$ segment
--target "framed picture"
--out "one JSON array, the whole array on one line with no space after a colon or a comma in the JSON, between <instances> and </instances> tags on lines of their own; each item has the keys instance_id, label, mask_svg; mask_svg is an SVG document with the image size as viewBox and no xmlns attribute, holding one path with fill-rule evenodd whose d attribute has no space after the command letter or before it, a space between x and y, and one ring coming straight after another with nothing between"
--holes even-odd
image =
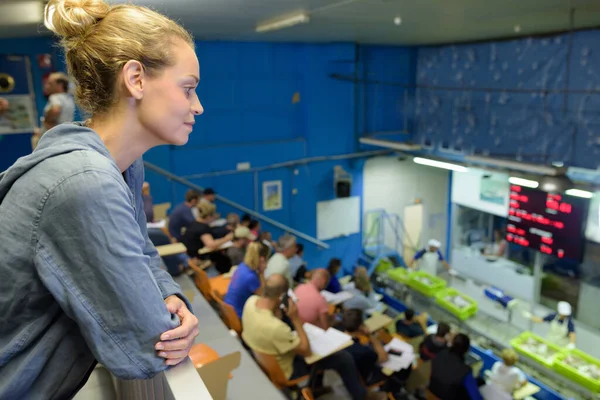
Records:
<instances>
[{"instance_id":1,"label":"framed picture","mask_svg":"<svg viewBox=\"0 0 600 400\"><path fill-rule=\"evenodd\" d=\"M36 125L35 120L34 106L31 97L28 95L0 95L0 135L9 134L32 133Z\"/></svg>"},{"instance_id":2,"label":"framed picture","mask_svg":"<svg viewBox=\"0 0 600 400\"><path fill-rule=\"evenodd\" d=\"M278 210L282 208L282 180L276 181L267 181L263 182L263 211L269 211Z\"/></svg>"}]
</instances>

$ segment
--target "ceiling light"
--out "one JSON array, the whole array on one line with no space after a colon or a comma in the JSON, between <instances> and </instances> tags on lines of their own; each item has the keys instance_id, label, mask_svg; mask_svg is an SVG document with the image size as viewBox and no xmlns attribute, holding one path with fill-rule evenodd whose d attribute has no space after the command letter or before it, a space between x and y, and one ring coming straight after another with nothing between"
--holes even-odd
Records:
<instances>
[{"instance_id":1,"label":"ceiling light","mask_svg":"<svg viewBox=\"0 0 600 400\"><path fill-rule=\"evenodd\" d=\"M450 170L458 172L465 172L469 169L460 165L443 162L419 157L414 157L413 161L418 164L434 167Z\"/></svg>"},{"instance_id":2,"label":"ceiling light","mask_svg":"<svg viewBox=\"0 0 600 400\"><path fill-rule=\"evenodd\" d=\"M294 26L299 24L308 23L310 19L307 13L301 13L278 19L261 23L256 26L256 32L261 33L282 29Z\"/></svg>"},{"instance_id":3,"label":"ceiling light","mask_svg":"<svg viewBox=\"0 0 600 400\"><path fill-rule=\"evenodd\" d=\"M402 21L401 17L400 16L396 16L394 19L394 24L398 26L401 25Z\"/></svg>"},{"instance_id":4,"label":"ceiling light","mask_svg":"<svg viewBox=\"0 0 600 400\"><path fill-rule=\"evenodd\" d=\"M570 178L563 174L554 176L548 175L544 176L540 181L540 189L546 192L551 193L563 193L567 190L573 188L574 184Z\"/></svg>"},{"instance_id":5,"label":"ceiling light","mask_svg":"<svg viewBox=\"0 0 600 400\"><path fill-rule=\"evenodd\" d=\"M509 177L509 182L512 184L530 188L537 188L540 184L536 181L526 179L515 177Z\"/></svg>"},{"instance_id":6,"label":"ceiling light","mask_svg":"<svg viewBox=\"0 0 600 400\"><path fill-rule=\"evenodd\" d=\"M514 26L514 31L515 33L519 33L521 30L521 26L518 24Z\"/></svg>"},{"instance_id":7,"label":"ceiling light","mask_svg":"<svg viewBox=\"0 0 600 400\"><path fill-rule=\"evenodd\" d=\"M593 197L593 193L591 192L586 191L578 189L569 189L564 192L568 195L577 197L586 198L588 199Z\"/></svg>"}]
</instances>

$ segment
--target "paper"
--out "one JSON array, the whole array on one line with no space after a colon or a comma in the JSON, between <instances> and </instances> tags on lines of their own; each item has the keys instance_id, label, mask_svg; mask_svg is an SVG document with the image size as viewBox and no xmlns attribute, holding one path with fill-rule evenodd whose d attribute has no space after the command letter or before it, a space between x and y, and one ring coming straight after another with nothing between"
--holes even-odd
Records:
<instances>
[{"instance_id":1,"label":"paper","mask_svg":"<svg viewBox=\"0 0 600 400\"><path fill-rule=\"evenodd\" d=\"M388 360L380 365L383 368L387 368L395 372L397 372L410 367L415 357L413 353L404 353L400 356L389 354L388 356Z\"/></svg>"},{"instance_id":2,"label":"paper","mask_svg":"<svg viewBox=\"0 0 600 400\"><path fill-rule=\"evenodd\" d=\"M166 227L166 220L160 220L162 221L152 222L148 222L147 224L147 228L150 229L162 229Z\"/></svg>"},{"instance_id":3,"label":"paper","mask_svg":"<svg viewBox=\"0 0 600 400\"><path fill-rule=\"evenodd\" d=\"M218 227L225 226L227 223L226 219L222 218L220 218L210 223L210 227Z\"/></svg>"},{"instance_id":4,"label":"paper","mask_svg":"<svg viewBox=\"0 0 600 400\"><path fill-rule=\"evenodd\" d=\"M347 300L351 299L354 295L350 292L344 291L334 294L325 290L324 290L320 292L329 304L333 304L335 305L340 304Z\"/></svg>"},{"instance_id":5,"label":"paper","mask_svg":"<svg viewBox=\"0 0 600 400\"><path fill-rule=\"evenodd\" d=\"M293 289L288 289L288 291L287 293L289 298L291 298L296 304L298 301L298 299L295 294L292 290Z\"/></svg>"},{"instance_id":6,"label":"paper","mask_svg":"<svg viewBox=\"0 0 600 400\"><path fill-rule=\"evenodd\" d=\"M389 343L384 346L384 350L389 353L391 350L404 353L408 353L413 354L414 350L412 345L397 338L393 338Z\"/></svg>"},{"instance_id":7,"label":"paper","mask_svg":"<svg viewBox=\"0 0 600 400\"><path fill-rule=\"evenodd\" d=\"M233 242L231 241L230 241L223 243L218 249L212 250L205 247L199 250L198 254L207 254L215 251L222 250L226 249L233 246Z\"/></svg>"},{"instance_id":8,"label":"paper","mask_svg":"<svg viewBox=\"0 0 600 400\"><path fill-rule=\"evenodd\" d=\"M343 345L352 340L350 336L333 328L330 328L326 331L318 327L311 324L305 323L303 327L308 337L312 352L321 356L325 356L334 352Z\"/></svg>"}]
</instances>

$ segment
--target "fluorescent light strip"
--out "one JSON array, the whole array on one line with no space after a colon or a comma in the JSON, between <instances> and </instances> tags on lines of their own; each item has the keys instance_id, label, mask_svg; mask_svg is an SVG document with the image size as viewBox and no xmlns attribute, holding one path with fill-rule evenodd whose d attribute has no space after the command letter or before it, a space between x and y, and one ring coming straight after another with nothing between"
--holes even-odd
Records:
<instances>
[{"instance_id":1,"label":"fluorescent light strip","mask_svg":"<svg viewBox=\"0 0 600 400\"><path fill-rule=\"evenodd\" d=\"M588 199L593 197L593 193L586 191L578 189L568 189L565 193L568 195L576 197L586 198Z\"/></svg>"},{"instance_id":2,"label":"fluorescent light strip","mask_svg":"<svg viewBox=\"0 0 600 400\"><path fill-rule=\"evenodd\" d=\"M270 31L278 30L294 26L296 25L310 22L310 18L308 14L304 13L300 13L292 16L269 22L265 22L257 25L255 30L259 33L262 33Z\"/></svg>"},{"instance_id":3,"label":"fluorescent light strip","mask_svg":"<svg viewBox=\"0 0 600 400\"><path fill-rule=\"evenodd\" d=\"M509 177L509 182L512 184L518 185L531 188L537 188L540 184L536 181L526 179L515 177Z\"/></svg>"},{"instance_id":4,"label":"fluorescent light strip","mask_svg":"<svg viewBox=\"0 0 600 400\"><path fill-rule=\"evenodd\" d=\"M465 172L469 169L463 166L444 162L424 158L418 157L414 157L413 161L418 164L434 167L450 170L458 172Z\"/></svg>"}]
</instances>

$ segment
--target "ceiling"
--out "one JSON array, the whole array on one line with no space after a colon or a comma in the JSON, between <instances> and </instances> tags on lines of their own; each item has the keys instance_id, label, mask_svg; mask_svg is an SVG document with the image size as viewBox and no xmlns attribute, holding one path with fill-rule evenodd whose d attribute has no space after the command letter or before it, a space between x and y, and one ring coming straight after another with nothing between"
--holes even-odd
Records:
<instances>
[{"instance_id":1,"label":"ceiling","mask_svg":"<svg viewBox=\"0 0 600 400\"><path fill-rule=\"evenodd\" d=\"M570 28L570 10L574 9L574 28L600 27L600 1L596 0L134 0L135 3L152 7L183 23L200 40L285 41L319 42L346 41L368 43L418 45L437 44L513 37L564 31ZM291 14L298 11L306 11L310 17L310 23L266 33L255 33L256 24ZM1 24L0 37L33 36L47 31L38 24L19 26L8 26ZM0 0L0 8L4 3L29 2L38 0ZM394 25L394 18L399 16L403 21L400 25ZM520 26L520 32L515 32L515 25ZM121 0L109 1L115 3L126 2Z\"/></svg>"}]
</instances>

